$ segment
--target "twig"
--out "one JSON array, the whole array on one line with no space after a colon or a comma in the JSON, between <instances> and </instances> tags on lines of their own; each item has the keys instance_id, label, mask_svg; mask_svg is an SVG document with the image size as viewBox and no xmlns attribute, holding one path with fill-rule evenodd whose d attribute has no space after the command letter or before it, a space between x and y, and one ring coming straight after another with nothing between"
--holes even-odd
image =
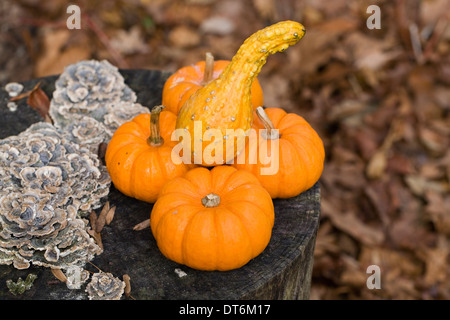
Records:
<instances>
[{"instance_id":1,"label":"twig","mask_svg":"<svg viewBox=\"0 0 450 320\"><path fill-rule=\"evenodd\" d=\"M444 33L449 24L448 18L448 14L446 13L440 17L435 25L434 30L431 36L427 42L425 46L424 52L423 55L425 60L428 60L431 56L437 46L442 38L442 36Z\"/></svg>"},{"instance_id":2,"label":"twig","mask_svg":"<svg viewBox=\"0 0 450 320\"><path fill-rule=\"evenodd\" d=\"M99 272L103 272L100 268L91 262L89 261L87 261L87 262L96 268Z\"/></svg>"},{"instance_id":3,"label":"twig","mask_svg":"<svg viewBox=\"0 0 450 320\"><path fill-rule=\"evenodd\" d=\"M413 52L416 59L417 63L422 64L424 61L423 53L421 44L420 37L417 25L413 23L409 25L410 41L411 39L411 41Z\"/></svg>"},{"instance_id":4,"label":"twig","mask_svg":"<svg viewBox=\"0 0 450 320\"><path fill-rule=\"evenodd\" d=\"M39 19L23 17L19 21L19 25L43 27L43 26L47 27L56 28L65 28L67 27L66 22L65 20L61 21L51 21L43 19Z\"/></svg>"},{"instance_id":5,"label":"twig","mask_svg":"<svg viewBox=\"0 0 450 320\"><path fill-rule=\"evenodd\" d=\"M90 16L86 14L82 14L82 20L86 21L86 22L88 26L94 33L102 43L111 55L111 56L115 61L115 62L119 68L129 68L128 64L122 57L110 44L109 38L97 24Z\"/></svg>"},{"instance_id":6,"label":"twig","mask_svg":"<svg viewBox=\"0 0 450 320\"><path fill-rule=\"evenodd\" d=\"M36 90L40 87L41 81L39 81L31 90L24 92L16 96L10 98L9 101L15 101L13 102L20 100L24 98L28 98L32 92Z\"/></svg>"}]
</instances>

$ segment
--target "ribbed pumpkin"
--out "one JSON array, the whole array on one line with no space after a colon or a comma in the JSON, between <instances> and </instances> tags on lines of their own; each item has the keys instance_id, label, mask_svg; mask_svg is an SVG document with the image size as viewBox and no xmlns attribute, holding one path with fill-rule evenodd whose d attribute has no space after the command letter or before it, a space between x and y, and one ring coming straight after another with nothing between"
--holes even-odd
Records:
<instances>
[{"instance_id":1,"label":"ribbed pumpkin","mask_svg":"<svg viewBox=\"0 0 450 320\"><path fill-rule=\"evenodd\" d=\"M175 178L167 183L164 187L152 210L150 219L151 229L160 250L167 258L190 267L201 270L219 270L223 271L238 268L257 256L264 250L269 242L274 222L274 209L272 201L268 193L251 173L225 165L215 167L211 170L201 167L190 170L182 177Z\"/></svg>"},{"instance_id":2,"label":"ribbed pumpkin","mask_svg":"<svg viewBox=\"0 0 450 320\"><path fill-rule=\"evenodd\" d=\"M243 146L244 138L243 132L251 128L253 117L253 109L251 101L251 88L254 80L265 63L268 55L284 50L289 46L295 44L303 37L305 30L301 24L293 21L283 21L258 31L245 40L236 54L220 76L195 92L185 102L178 115L176 128L186 130L191 136L191 158L194 163L206 166L220 165L234 158L237 152ZM204 152L210 146L212 138L203 135L209 129L214 130L214 145L218 148L211 148ZM232 133L226 131L231 128Z\"/></svg>"},{"instance_id":3,"label":"ribbed pumpkin","mask_svg":"<svg viewBox=\"0 0 450 320\"><path fill-rule=\"evenodd\" d=\"M167 110L171 111L177 115L182 106L191 95L204 86L213 80L217 79L231 61L223 60L214 61L214 57L209 53L207 53L205 61L201 61L193 65L180 68L167 79L163 87L162 100L162 104L166 106ZM259 106L263 106L263 92L258 79L255 79L252 85L251 92L251 101L254 109Z\"/></svg>"},{"instance_id":4,"label":"ribbed pumpkin","mask_svg":"<svg viewBox=\"0 0 450 320\"><path fill-rule=\"evenodd\" d=\"M248 171L253 173L273 198L289 198L297 195L313 186L320 178L323 168L325 153L322 140L317 133L304 118L294 113L286 113L282 108L270 108L264 109L260 107L256 111L258 116L255 120L253 127L257 133L249 138L243 151L234 160L233 166L239 169ZM271 161L279 161L277 165ZM267 153L267 159L264 158Z\"/></svg>"},{"instance_id":5,"label":"ribbed pumpkin","mask_svg":"<svg viewBox=\"0 0 450 320\"><path fill-rule=\"evenodd\" d=\"M115 187L121 192L128 196L151 203L155 202L162 187L170 179L183 175L192 167L183 163L175 164L172 160L172 149L177 142L171 141L171 135L175 128L176 115L168 111L162 111L163 106L157 106L152 109L151 114L141 114L120 126L116 131L108 145L105 157L106 166Z\"/></svg>"}]
</instances>

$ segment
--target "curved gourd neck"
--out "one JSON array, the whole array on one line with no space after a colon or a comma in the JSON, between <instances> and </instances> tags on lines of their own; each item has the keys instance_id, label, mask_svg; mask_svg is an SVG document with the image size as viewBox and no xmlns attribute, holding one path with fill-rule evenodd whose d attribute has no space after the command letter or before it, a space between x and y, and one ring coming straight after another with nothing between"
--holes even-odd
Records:
<instances>
[{"instance_id":1,"label":"curved gourd neck","mask_svg":"<svg viewBox=\"0 0 450 320\"><path fill-rule=\"evenodd\" d=\"M268 56L277 52L283 51L291 45L295 44L304 36L305 30L301 24L291 21L283 21L258 31L245 40L229 64L217 80L217 85L223 85L230 84L234 91L239 88L243 90L250 90L253 82L261 70L262 67L266 62Z\"/></svg>"}]
</instances>

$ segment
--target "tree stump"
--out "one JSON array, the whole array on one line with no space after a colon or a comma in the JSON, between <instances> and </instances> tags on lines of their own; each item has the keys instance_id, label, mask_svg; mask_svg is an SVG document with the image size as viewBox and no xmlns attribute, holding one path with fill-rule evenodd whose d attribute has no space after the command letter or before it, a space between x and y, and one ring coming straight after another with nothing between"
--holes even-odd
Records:
<instances>
[{"instance_id":1,"label":"tree stump","mask_svg":"<svg viewBox=\"0 0 450 320\"><path fill-rule=\"evenodd\" d=\"M93 265L121 279L124 274L129 274L131 281L131 296L136 299L165 299L170 300L193 299L309 299L314 246L319 223L320 207L320 194L318 183L312 188L291 199L274 199L275 221L269 245L261 254L239 269L223 272L216 271L210 272L195 270L168 260L160 252L149 228L139 231L134 231L133 226L150 217L152 205L123 195L112 186L108 199L111 205L116 207L115 217L111 224L104 227L102 234L104 252L96 257L91 264L86 264L86 269L95 272L99 272ZM56 279L49 268L32 266L25 270L17 270L12 266L0 265L0 299L87 299L86 284L80 289L68 289L65 284ZM153 70L121 70L127 85L137 93L137 102L150 108L161 103L162 87L169 74ZM34 123L43 120L38 113L26 104L26 99L19 100L17 111L13 112L6 107L9 96L2 87L0 93L0 139L20 133ZM24 281L29 273L38 275L30 289L19 295L13 295L7 287L6 280L10 279L15 282L21 277ZM40 80L41 86L51 100L57 75L24 82L24 91L29 90ZM186 274L181 276L179 270Z\"/></svg>"}]
</instances>

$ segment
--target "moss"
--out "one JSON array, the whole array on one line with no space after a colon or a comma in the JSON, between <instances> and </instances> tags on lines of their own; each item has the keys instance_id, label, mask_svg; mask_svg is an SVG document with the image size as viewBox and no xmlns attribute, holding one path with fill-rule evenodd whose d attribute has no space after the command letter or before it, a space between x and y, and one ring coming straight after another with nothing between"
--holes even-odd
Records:
<instances>
[{"instance_id":1,"label":"moss","mask_svg":"<svg viewBox=\"0 0 450 320\"><path fill-rule=\"evenodd\" d=\"M34 281L37 277L37 275L29 273L25 281L20 277L18 278L17 282L13 282L10 278L6 282L7 286L10 292L15 295L20 295L24 293L26 291L30 289L34 282Z\"/></svg>"}]
</instances>

